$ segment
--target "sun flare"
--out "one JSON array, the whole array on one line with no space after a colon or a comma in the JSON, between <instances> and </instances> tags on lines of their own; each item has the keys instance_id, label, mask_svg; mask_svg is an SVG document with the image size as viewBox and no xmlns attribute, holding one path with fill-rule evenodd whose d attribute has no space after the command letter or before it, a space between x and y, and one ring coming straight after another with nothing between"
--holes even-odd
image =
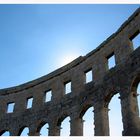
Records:
<instances>
[{"instance_id":1,"label":"sun flare","mask_svg":"<svg viewBox=\"0 0 140 140\"><path fill-rule=\"evenodd\" d=\"M71 62L77 58L78 57L80 56L77 54L72 53L70 54L71 53L67 54L61 58L60 63L61 66L63 66Z\"/></svg>"}]
</instances>

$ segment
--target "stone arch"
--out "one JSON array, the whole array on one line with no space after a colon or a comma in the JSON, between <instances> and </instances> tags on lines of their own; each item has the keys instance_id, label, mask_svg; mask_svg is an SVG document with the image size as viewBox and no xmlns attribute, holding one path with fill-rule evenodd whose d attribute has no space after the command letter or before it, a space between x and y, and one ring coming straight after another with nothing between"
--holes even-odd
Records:
<instances>
[{"instance_id":1,"label":"stone arch","mask_svg":"<svg viewBox=\"0 0 140 140\"><path fill-rule=\"evenodd\" d=\"M71 116L66 113L65 113L63 114L58 118L57 125L58 126L60 127L62 122L64 121L62 120L66 120L64 119L68 117Z\"/></svg>"},{"instance_id":2,"label":"stone arch","mask_svg":"<svg viewBox=\"0 0 140 140\"><path fill-rule=\"evenodd\" d=\"M38 132L41 136L41 130L47 123L49 127L49 123L46 121L40 121L40 122L37 128L37 134Z\"/></svg>"},{"instance_id":3,"label":"stone arch","mask_svg":"<svg viewBox=\"0 0 140 140\"><path fill-rule=\"evenodd\" d=\"M62 123L63 123L63 121L65 121L65 119L67 119L69 117L70 118L70 115L69 115L67 113L66 114L64 113L64 114L62 114L62 116L59 118L57 122L57 126L60 128L60 135L61 135L61 129L64 129L62 128ZM69 122L69 128L70 128L70 122ZM70 135L70 132L69 135ZM70 120L69 120L70 121Z\"/></svg>"},{"instance_id":4,"label":"stone arch","mask_svg":"<svg viewBox=\"0 0 140 140\"><path fill-rule=\"evenodd\" d=\"M136 95L137 93L137 98L138 110L139 118L140 116L140 80L137 87L137 91Z\"/></svg>"},{"instance_id":5,"label":"stone arch","mask_svg":"<svg viewBox=\"0 0 140 140\"><path fill-rule=\"evenodd\" d=\"M131 90L130 88L131 92L135 92L132 94L136 93L138 85L140 82L140 73L138 73L137 76L136 76L132 79L131 86Z\"/></svg>"},{"instance_id":6,"label":"stone arch","mask_svg":"<svg viewBox=\"0 0 140 140\"><path fill-rule=\"evenodd\" d=\"M125 81L125 86L123 86L121 90L122 90L123 94L121 96L122 113L123 119L123 129L124 127L123 135L132 136L138 136L139 134L140 127L139 126L140 122L139 115L138 103L137 96L138 96L137 92L137 88L140 81L140 72L138 71L132 75L130 75L127 79L127 80L125 79L126 83Z\"/></svg>"},{"instance_id":7,"label":"stone arch","mask_svg":"<svg viewBox=\"0 0 140 140\"><path fill-rule=\"evenodd\" d=\"M108 89L105 91L104 104L105 107L108 108L109 104L110 103L112 98L113 98L114 95L119 94L120 95L121 94L120 90L113 88L109 89Z\"/></svg>"},{"instance_id":8,"label":"stone arch","mask_svg":"<svg viewBox=\"0 0 140 140\"><path fill-rule=\"evenodd\" d=\"M30 127L24 126L20 128L18 134L18 136L21 136L22 132L27 128L28 128L28 131L30 131L29 128ZM29 136L29 132L27 133Z\"/></svg>"},{"instance_id":9,"label":"stone arch","mask_svg":"<svg viewBox=\"0 0 140 140\"><path fill-rule=\"evenodd\" d=\"M10 136L10 132L7 130L3 130L0 132L0 136L3 136L4 132L5 133L9 134L7 135Z\"/></svg>"},{"instance_id":10,"label":"stone arch","mask_svg":"<svg viewBox=\"0 0 140 140\"><path fill-rule=\"evenodd\" d=\"M92 116L90 112L89 113L89 108L90 109L92 108L94 108L92 104L88 102L86 102L81 109L79 114L79 118L80 118L83 124L82 130L83 134L83 136L87 135L85 136L90 136L94 134L94 129L95 129L94 126L94 114L93 109L91 110L93 111L90 110L92 113ZM91 129L93 129L93 131L90 132L92 133L89 133L91 134L87 133L86 128L89 127L90 124ZM89 116L90 115L90 116L87 117L86 114L87 116L87 112ZM93 121L89 123L89 120ZM89 119L90 118L92 119ZM92 127L93 125L93 128Z\"/></svg>"},{"instance_id":11,"label":"stone arch","mask_svg":"<svg viewBox=\"0 0 140 140\"><path fill-rule=\"evenodd\" d=\"M123 127L122 116L121 107L122 109L120 98L119 100L120 96L120 93L117 93L113 95L110 101L108 106L109 110L108 114L109 118L109 132L110 136L122 136Z\"/></svg>"},{"instance_id":12,"label":"stone arch","mask_svg":"<svg viewBox=\"0 0 140 140\"><path fill-rule=\"evenodd\" d=\"M138 86L140 83L140 73L138 73L137 76L135 76L132 80L130 88L130 93L134 96L132 97L136 97L135 100L135 110L138 116L140 116L139 112L140 114L140 106L138 106L138 103L139 101L140 102L139 100L138 102L138 97L139 96L140 96L137 92Z\"/></svg>"},{"instance_id":13,"label":"stone arch","mask_svg":"<svg viewBox=\"0 0 140 140\"><path fill-rule=\"evenodd\" d=\"M93 105L89 104L87 104L83 106L80 111L79 117L82 118L86 112L90 107L93 107Z\"/></svg>"},{"instance_id":14,"label":"stone arch","mask_svg":"<svg viewBox=\"0 0 140 140\"><path fill-rule=\"evenodd\" d=\"M121 109L122 110L121 100L120 96L121 98L121 90L120 92L119 88L109 88L111 89L107 89L105 93L106 93L106 95L104 99L104 104L105 108L107 108L109 112L108 112L109 128L109 135L115 136L122 135L122 131L121 133L119 132L121 128L123 132L123 128L122 124L123 125L122 119L123 115L122 117L122 113ZM118 129L117 127L115 131L115 127L113 127L116 122L117 121L119 122ZM118 118L116 119L117 118L111 116L115 115L116 111L118 114ZM113 106L109 106L112 105L113 102L114 103ZM116 106L116 109L113 107ZM120 104L119 102L120 99ZM119 110L118 108L119 106ZM113 119L115 118L115 120ZM114 114L111 114L112 113Z\"/></svg>"}]
</instances>

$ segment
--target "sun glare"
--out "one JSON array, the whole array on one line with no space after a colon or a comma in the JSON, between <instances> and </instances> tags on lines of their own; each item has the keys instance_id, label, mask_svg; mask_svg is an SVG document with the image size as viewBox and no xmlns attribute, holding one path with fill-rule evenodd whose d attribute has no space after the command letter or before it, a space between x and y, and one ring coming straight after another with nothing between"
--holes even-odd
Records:
<instances>
[{"instance_id":1,"label":"sun glare","mask_svg":"<svg viewBox=\"0 0 140 140\"><path fill-rule=\"evenodd\" d=\"M76 54L72 53L70 54L71 53L67 54L64 56L63 55L60 61L60 65L63 66L71 62L80 56L78 55L80 54Z\"/></svg>"}]
</instances>

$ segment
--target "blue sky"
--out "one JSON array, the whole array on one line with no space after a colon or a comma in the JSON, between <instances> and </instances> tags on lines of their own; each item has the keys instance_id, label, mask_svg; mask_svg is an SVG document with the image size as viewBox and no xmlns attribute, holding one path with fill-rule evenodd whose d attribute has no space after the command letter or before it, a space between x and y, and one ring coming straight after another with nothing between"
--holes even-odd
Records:
<instances>
[{"instance_id":1,"label":"blue sky","mask_svg":"<svg viewBox=\"0 0 140 140\"><path fill-rule=\"evenodd\" d=\"M11 87L34 79L49 73L50 72L65 64L69 61L81 55L84 55L94 49L108 37L119 28L122 23L134 12L138 5L72 5L63 5L0 5L0 46L0 61L1 65L0 67L1 71L0 76L1 81L0 84L0 88Z\"/></svg>"},{"instance_id":2,"label":"blue sky","mask_svg":"<svg viewBox=\"0 0 140 140\"><path fill-rule=\"evenodd\" d=\"M60 67L64 65L70 61L81 55L85 55L94 49L99 45L120 27L123 22L140 6L132 4L124 5L79 5L64 5L58 4L60 5L0 5L0 71L0 89L3 88L14 86L33 80L47 74ZM91 124L91 119L87 116L87 124L90 124ZM120 112L120 108L116 104L112 106L117 107ZM120 132L121 125L117 127ZM93 108L88 112L92 112ZM89 125L87 125L88 129Z\"/></svg>"}]
</instances>

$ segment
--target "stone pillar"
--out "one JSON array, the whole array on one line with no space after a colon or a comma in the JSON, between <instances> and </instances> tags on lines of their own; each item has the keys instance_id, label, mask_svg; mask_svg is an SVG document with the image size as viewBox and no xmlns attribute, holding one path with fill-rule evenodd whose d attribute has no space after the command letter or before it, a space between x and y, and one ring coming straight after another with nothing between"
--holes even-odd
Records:
<instances>
[{"instance_id":1,"label":"stone pillar","mask_svg":"<svg viewBox=\"0 0 140 140\"><path fill-rule=\"evenodd\" d=\"M60 136L60 134L61 126L57 126L56 124L50 124L49 126L49 130L48 135L51 136Z\"/></svg>"},{"instance_id":2,"label":"stone pillar","mask_svg":"<svg viewBox=\"0 0 140 140\"><path fill-rule=\"evenodd\" d=\"M18 130L12 129L14 130L10 130L10 136L18 136L18 132L19 134Z\"/></svg>"},{"instance_id":3,"label":"stone pillar","mask_svg":"<svg viewBox=\"0 0 140 140\"><path fill-rule=\"evenodd\" d=\"M35 127L30 127L29 130L28 136L40 136L40 132L37 132L37 128Z\"/></svg>"},{"instance_id":4,"label":"stone pillar","mask_svg":"<svg viewBox=\"0 0 140 140\"><path fill-rule=\"evenodd\" d=\"M140 136L140 120L138 114L138 109L137 98L137 94L133 92L129 93L129 91L125 89L124 89L120 92L122 92L120 99L121 99L122 114L123 126L124 129L123 134L125 136Z\"/></svg>"},{"instance_id":5,"label":"stone pillar","mask_svg":"<svg viewBox=\"0 0 140 140\"><path fill-rule=\"evenodd\" d=\"M40 136L40 133L38 132L29 132L28 135L31 136Z\"/></svg>"},{"instance_id":6,"label":"stone pillar","mask_svg":"<svg viewBox=\"0 0 140 140\"><path fill-rule=\"evenodd\" d=\"M133 52L133 46L131 40L129 39L127 34L125 34L125 35L121 33L117 40L119 40L115 43L117 44L115 51L116 64L119 64L124 61L127 56Z\"/></svg>"},{"instance_id":7,"label":"stone pillar","mask_svg":"<svg viewBox=\"0 0 140 140\"><path fill-rule=\"evenodd\" d=\"M10 132L10 136L20 136L20 132L21 132L24 131L20 128L22 127L19 127L18 122L18 120L16 124L11 124L13 125L9 127L11 128L7 130ZM14 119L14 121L15 121L15 120ZM22 130L23 131L21 131L21 130Z\"/></svg>"},{"instance_id":8,"label":"stone pillar","mask_svg":"<svg viewBox=\"0 0 140 140\"><path fill-rule=\"evenodd\" d=\"M77 118L71 118L70 123L71 132L70 130L70 136L83 136L83 124L84 120L83 122L82 118L81 118L75 117Z\"/></svg>"},{"instance_id":9,"label":"stone pillar","mask_svg":"<svg viewBox=\"0 0 140 140\"><path fill-rule=\"evenodd\" d=\"M95 131L95 136L109 136L109 126L108 113L109 109L105 107L104 108L104 103L102 102L97 102L94 106L94 117Z\"/></svg>"}]
</instances>

